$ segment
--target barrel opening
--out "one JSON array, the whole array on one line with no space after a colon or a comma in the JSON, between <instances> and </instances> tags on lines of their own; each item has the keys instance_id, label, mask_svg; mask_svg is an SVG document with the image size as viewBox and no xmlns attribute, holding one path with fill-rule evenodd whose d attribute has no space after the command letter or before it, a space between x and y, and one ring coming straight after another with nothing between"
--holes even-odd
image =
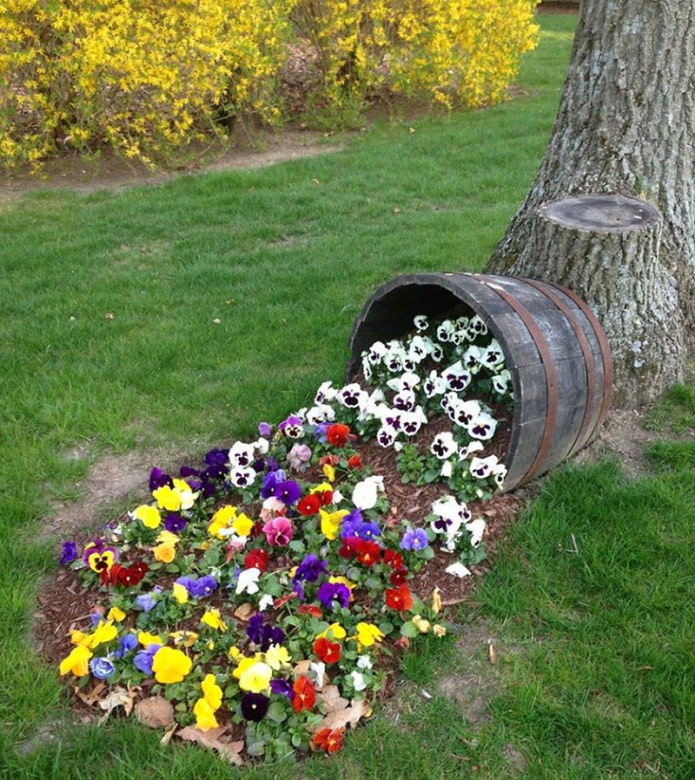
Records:
<instances>
[{"instance_id":1,"label":"barrel opening","mask_svg":"<svg viewBox=\"0 0 695 780\"><path fill-rule=\"evenodd\" d=\"M543 473L572 455L594 438L608 410L612 379L612 364L609 346L599 323L586 304L572 292L554 283L508 277L455 273L430 273L397 277L380 288L370 297L354 324L350 339L351 354L347 369L348 380L352 381L361 369L361 354L375 342L402 338L414 328L414 316L424 314L433 322L455 317L479 315L501 347L511 376L513 407L510 439L505 464L508 470L503 490L509 490Z\"/></svg>"},{"instance_id":2,"label":"barrel opening","mask_svg":"<svg viewBox=\"0 0 695 780\"><path fill-rule=\"evenodd\" d=\"M449 317L472 316L476 313L473 308L463 302L459 296L439 284L413 284L399 286L372 300L371 304L354 326L350 342L352 352L347 372L349 380L354 378L358 372L361 364L361 354L376 341L386 341L402 337L413 329L413 320L416 315L424 314L432 321L443 320Z\"/></svg>"}]
</instances>

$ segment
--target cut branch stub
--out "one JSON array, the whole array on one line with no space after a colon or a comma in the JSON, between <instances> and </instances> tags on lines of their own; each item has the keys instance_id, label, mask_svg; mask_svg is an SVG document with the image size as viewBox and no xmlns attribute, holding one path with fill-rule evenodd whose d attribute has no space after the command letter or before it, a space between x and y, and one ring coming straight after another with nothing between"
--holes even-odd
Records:
<instances>
[{"instance_id":1,"label":"cut branch stub","mask_svg":"<svg viewBox=\"0 0 695 780\"><path fill-rule=\"evenodd\" d=\"M621 232L644 229L659 223L660 215L656 209L644 201L616 194L601 194L570 197L544 204L539 209L539 213L547 219L566 228L604 233Z\"/></svg>"}]
</instances>

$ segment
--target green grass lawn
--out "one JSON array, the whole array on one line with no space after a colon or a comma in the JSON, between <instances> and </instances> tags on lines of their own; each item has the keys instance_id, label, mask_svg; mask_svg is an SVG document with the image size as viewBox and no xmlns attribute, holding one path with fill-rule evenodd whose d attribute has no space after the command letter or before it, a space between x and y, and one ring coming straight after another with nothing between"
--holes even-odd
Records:
<instances>
[{"instance_id":1,"label":"green grass lawn","mask_svg":"<svg viewBox=\"0 0 695 780\"><path fill-rule=\"evenodd\" d=\"M116 719L103 726L74 726L58 675L32 652L30 635L35 593L43 575L55 571L58 539L47 542L41 533L54 501L79 496L79 482L102 453L140 450L164 466L248 435L262 419L275 421L306 402L323 379L342 380L351 325L374 288L400 273L481 269L533 178L554 118L576 20L571 16L544 16L541 46L523 60L520 98L492 109L375 126L347 138L345 151L257 170L186 176L161 186L82 195L47 188L0 204L1 311L0 486L5 503L0 526L0 586L4 595L0 619L0 778L219 778L240 775L207 751L159 743L160 735ZM348 738L344 751L332 758L243 771L249 778L600 777L693 777L693 759L693 533L695 481L691 451L669 443L653 455L661 470L655 476L629 482L614 463L558 471L516 526L472 607L462 610L450 642L407 660L397 698ZM455 690L468 690L476 678L487 703L485 716L471 723ZM692 388L674 392L659 420L692 413ZM486 663L486 641L472 642L483 625L499 650L496 666Z\"/></svg>"}]
</instances>

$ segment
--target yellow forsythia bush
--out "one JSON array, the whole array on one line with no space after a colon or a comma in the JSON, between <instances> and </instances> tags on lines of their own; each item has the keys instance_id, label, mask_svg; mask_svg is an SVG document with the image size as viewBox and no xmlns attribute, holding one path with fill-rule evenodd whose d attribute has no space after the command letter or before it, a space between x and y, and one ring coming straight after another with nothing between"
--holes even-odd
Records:
<instances>
[{"instance_id":1,"label":"yellow forsythia bush","mask_svg":"<svg viewBox=\"0 0 695 780\"><path fill-rule=\"evenodd\" d=\"M277 75L283 61L289 29L289 2L280 0L73 0L6 0L0 14L0 160L33 162L60 146L88 150L107 144L125 155L146 161L220 128L219 117L253 113L268 121L279 118Z\"/></svg>"},{"instance_id":2,"label":"yellow forsythia bush","mask_svg":"<svg viewBox=\"0 0 695 780\"><path fill-rule=\"evenodd\" d=\"M533 21L534 0L158 0L0 0L0 164L37 163L44 157L64 148L91 151L106 145L126 156L148 161L160 159L192 141L222 131L235 117L253 114L268 123L284 119L282 75L290 56L302 51L313 74L304 85L307 109L326 113L334 123L362 109L366 100L382 94L417 96L445 106L477 106L500 99L517 70L519 55L535 45L537 28Z\"/></svg>"},{"instance_id":3,"label":"yellow forsythia bush","mask_svg":"<svg viewBox=\"0 0 695 780\"><path fill-rule=\"evenodd\" d=\"M293 18L299 29L314 46L322 78L322 104L337 107L383 92L422 97L451 109L456 106L476 107L499 100L517 73L520 54L535 48L539 27L532 21L537 0L300 0L294 7Z\"/></svg>"}]
</instances>

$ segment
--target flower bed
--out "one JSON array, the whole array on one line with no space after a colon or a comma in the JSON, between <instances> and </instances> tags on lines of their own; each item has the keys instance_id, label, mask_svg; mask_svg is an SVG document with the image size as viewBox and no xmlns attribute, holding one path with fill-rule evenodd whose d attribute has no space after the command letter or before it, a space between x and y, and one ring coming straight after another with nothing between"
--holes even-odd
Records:
<instances>
[{"instance_id":1,"label":"flower bed","mask_svg":"<svg viewBox=\"0 0 695 780\"><path fill-rule=\"evenodd\" d=\"M70 642L59 662L60 674L75 687L76 700L109 713L117 707L176 736L214 747L236 764L255 756L278 757L294 751L337 752L347 728L371 714L373 701L384 691L400 650L423 635L446 636L440 580L460 581L484 559L485 504L502 485L505 473L497 433L510 413L510 381L503 354L479 317L458 313L430 327L424 317L415 317L415 331L402 340L373 344L363 356L361 380L338 388L327 382L320 386L312 404L273 426L262 422L257 439L208 452L200 469L184 466L176 476L153 468L149 482L152 499L103 529L99 538L63 543L61 577L80 580L69 586L79 602L97 604L70 627Z\"/></svg>"}]
</instances>

